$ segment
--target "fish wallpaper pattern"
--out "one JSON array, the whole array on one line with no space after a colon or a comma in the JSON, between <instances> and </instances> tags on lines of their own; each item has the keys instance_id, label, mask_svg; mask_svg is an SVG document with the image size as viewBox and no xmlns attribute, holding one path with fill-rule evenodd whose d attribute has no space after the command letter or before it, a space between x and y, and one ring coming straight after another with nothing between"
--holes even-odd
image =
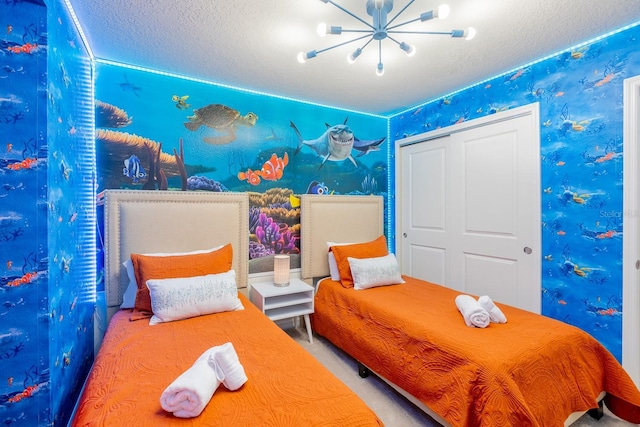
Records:
<instances>
[{"instance_id":1,"label":"fish wallpaper pattern","mask_svg":"<svg viewBox=\"0 0 640 427\"><path fill-rule=\"evenodd\" d=\"M622 239L623 205L622 201L623 97L623 79L640 75L640 26L635 26L607 37L563 52L396 115L390 119L390 137L395 140L474 119L535 102L540 106L541 197L542 275L542 314L579 327L592 334L620 361L622 349Z\"/></svg>"},{"instance_id":2,"label":"fish wallpaper pattern","mask_svg":"<svg viewBox=\"0 0 640 427\"><path fill-rule=\"evenodd\" d=\"M250 273L272 271L274 254L290 254L292 269L300 266L299 195L307 193L331 195L338 194L387 195L387 168L388 146L386 118L321 106L148 70L97 61L96 67L96 143L98 191L122 188L147 190L248 192L250 196Z\"/></svg>"},{"instance_id":3,"label":"fish wallpaper pattern","mask_svg":"<svg viewBox=\"0 0 640 427\"><path fill-rule=\"evenodd\" d=\"M93 357L93 312L95 304L95 250L90 243L96 239L93 210L93 109L85 107L85 113L78 112L83 91L86 105L92 105L89 88L88 59L61 3L15 0L0 4L0 14L7 24L0 36L0 137L3 143L0 160L0 258L0 363L0 422L4 425L48 426L67 423ZM50 51L50 41L58 47Z\"/></svg>"}]
</instances>

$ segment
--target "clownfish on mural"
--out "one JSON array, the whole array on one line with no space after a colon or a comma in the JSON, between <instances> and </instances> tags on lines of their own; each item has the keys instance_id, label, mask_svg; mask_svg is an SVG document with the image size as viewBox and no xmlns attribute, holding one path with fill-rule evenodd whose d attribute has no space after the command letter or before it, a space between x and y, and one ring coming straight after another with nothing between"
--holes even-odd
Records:
<instances>
[{"instance_id":1,"label":"clownfish on mural","mask_svg":"<svg viewBox=\"0 0 640 427\"><path fill-rule=\"evenodd\" d=\"M263 164L261 170L253 170L249 168L246 172L239 172L237 176L239 180L243 181L245 180L250 184L254 186L260 184L261 180L276 181L282 178L284 172L284 168L288 165L289 159L288 154L286 151L282 157L278 157L274 152L270 159Z\"/></svg>"}]
</instances>

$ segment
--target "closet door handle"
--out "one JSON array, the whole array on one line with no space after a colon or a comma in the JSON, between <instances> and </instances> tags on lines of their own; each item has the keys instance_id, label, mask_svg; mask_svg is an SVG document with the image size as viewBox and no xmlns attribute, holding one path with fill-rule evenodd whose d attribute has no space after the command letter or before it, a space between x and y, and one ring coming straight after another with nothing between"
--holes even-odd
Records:
<instances>
[{"instance_id":1,"label":"closet door handle","mask_svg":"<svg viewBox=\"0 0 640 427\"><path fill-rule=\"evenodd\" d=\"M524 253L528 255L532 253L532 249L530 247L526 246L526 248L525 246L523 250L524 252Z\"/></svg>"}]
</instances>

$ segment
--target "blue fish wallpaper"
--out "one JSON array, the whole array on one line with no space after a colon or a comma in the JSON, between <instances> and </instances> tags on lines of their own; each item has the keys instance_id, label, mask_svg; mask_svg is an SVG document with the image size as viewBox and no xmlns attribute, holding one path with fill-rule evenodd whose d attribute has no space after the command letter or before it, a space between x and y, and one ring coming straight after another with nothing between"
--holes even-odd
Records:
<instances>
[{"instance_id":1,"label":"blue fish wallpaper","mask_svg":"<svg viewBox=\"0 0 640 427\"><path fill-rule=\"evenodd\" d=\"M93 315L95 300L95 240L93 118L90 63L61 3L17 0L0 4L0 15L5 18L0 44L0 134L3 145L0 154L0 313L0 420L3 425L48 426L66 424L93 358ZM58 47L53 50L49 49L50 42Z\"/></svg>"},{"instance_id":2,"label":"blue fish wallpaper","mask_svg":"<svg viewBox=\"0 0 640 427\"><path fill-rule=\"evenodd\" d=\"M96 139L98 192L116 188L181 191L217 191L248 192L250 196L250 273L273 271L273 254L290 254L292 268L300 267L299 194L372 194L388 196L387 160L389 147L386 118L311 104L151 71L98 61L96 71Z\"/></svg>"},{"instance_id":3,"label":"blue fish wallpaper","mask_svg":"<svg viewBox=\"0 0 640 427\"><path fill-rule=\"evenodd\" d=\"M584 329L605 345L620 362L622 347L622 225L623 216L622 189L623 79L640 74L640 27L636 26L601 39L566 51L393 116L390 120L391 139L396 140L535 102L540 104L541 167L542 299L542 313Z\"/></svg>"},{"instance_id":4,"label":"blue fish wallpaper","mask_svg":"<svg viewBox=\"0 0 640 427\"><path fill-rule=\"evenodd\" d=\"M94 357L94 314L103 290L103 222L101 206L104 189L247 192L250 196L249 252L251 273L266 273L273 269L273 254L291 254L293 269L300 266L300 194L373 194L385 197L385 232L393 250L394 146L396 140L535 102L540 106L541 159L542 313L589 331L620 360L622 333L622 234L623 80L640 74L639 26L634 26L532 63L443 97L389 116L369 115L137 67L93 59L63 0L15 0L0 2L0 16L5 17L0 30L0 375L0 423L7 425L49 426L66 425Z\"/></svg>"}]
</instances>

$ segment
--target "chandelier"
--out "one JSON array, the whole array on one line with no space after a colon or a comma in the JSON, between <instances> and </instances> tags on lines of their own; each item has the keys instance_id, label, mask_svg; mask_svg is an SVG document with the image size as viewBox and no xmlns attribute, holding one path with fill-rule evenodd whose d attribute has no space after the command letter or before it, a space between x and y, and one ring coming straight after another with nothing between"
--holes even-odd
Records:
<instances>
[{"instance_id":1,"label":"chandelier","mask_svg":"<svg viewBox=\"0 0 640 427\"><path fill-rule=\"evenodd\" d=\"M328 34L337 35L344 33L365 33L360 36L323 49L299 53L297 58L300 63L306 62L306 60L314 58L321 53L347 44L366 39L363 45L355 49L346 59L351 63L355 62L365 48L373 41L378 41L378 62L376 70L376 74L381 77L384 73L384 66L382 62L382 40L387 39L392 41L409 56L413 56L416 51L415 47L406 43L397 40L391 35L400 34L412 34L449 35L454 38L463 38L470 40L475 36L476 30L470 26L467 30L454 30L447 32L423 31L406 31L399 28L411 23L419 21L424 22L433 19L443 19L447 17L450 10L447 5L441 5L438 9L422 13L419 17L394 25L394 21L416 0L411 0L394 16L389 20L388 15L393 8L394 0L366 0L366 10L372 19L371 24L332 0L319 0L325 3L329 3L355 19L366 25L367 29L345 29L340 26L328 26L324 24L319 24L317 30L319 35L324 36Z\"/></svg>"}]
</instances>

